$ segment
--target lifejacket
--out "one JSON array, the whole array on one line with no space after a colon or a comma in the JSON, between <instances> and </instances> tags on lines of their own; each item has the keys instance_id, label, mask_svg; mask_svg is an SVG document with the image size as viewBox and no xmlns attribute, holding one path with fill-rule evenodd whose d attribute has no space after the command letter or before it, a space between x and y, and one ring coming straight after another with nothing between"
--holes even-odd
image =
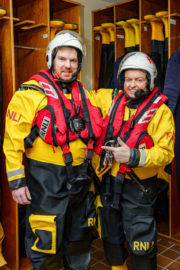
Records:
<instances>
[{"instance_id":1,"label":"lifejacket","mask_svg":"<svg viewBox=\"0 0 180 270\"><path fill-rule=\"evenodd\" d=\"M47 106L37 113L34 119L33 123L33 127L36 126L38 127L39 135L43 141L54 146L61 146L69 142L78 138L85 139L91 139L95 140L99 138L101 134L102 126L102 120L101 115L99 109L91 104L85 91L82 85L79 81L75 80L71 83L71 92L73 101L73 105L71 102L64 94L59 88L55 81L49 72L42 70L40 73L30 78L30 80L35 80L41 85L45 95L47 96ZM80 126L78 131L75 130L74 131L72 125L74 119L75 124L80 118Z\"/></svg>"},{"instance_id":2,"label":"lifejacket","mask_svg":"<svg viewBox=\"0 0 180 270\"><path fill-rule=\"evenodd\" d=\"M43 70L38 74L33 76L29 80L36 80L42 88L37 88L36 91L41 89L47 98L47 105L37 113L34 119L31 132L25 140L25 148L31 147L38 135L45 143L53 145L51 147L60 146L63 152L63 156L66 167L67 177L67 186L70 196L70 204L79 203L87 193L90 186L91 180L88 174L88 168L92 155L94 144L94 140L96 140L100 137L102 128L102 121L101 114L98 108L92 105L91 104L85 91L82 85L79 81L75 80L71 83L71 87L72 103L64 94L56 83L52 76L47 71ZM68 143L78 138L82 139L87 145L84 162L81 167L80 173L76 178L74 168L72 165L73 161L73 157Z\"/></svg>"},{"instance_id":3,"label":"lifejacket","mask_svg":"<svg viewBox=\"0 0 180 270\"><path fill-rule=\"evenodd\" d=\"M152 139L147 132L147 127L153 116L157 110L168 98L159 92L158 88L154 88L154 89L150 94L139 106L136 111L135 115L133 115L126 121L123 120L124 113L127 100L126 96L125 96L124 92L120 92L116 97L112 104L106 117L104 121L103 128L102 136L98 141L95 148L95 152L102 155L101 158L101 163L100 167L102 167L103 159L105 155L105 150L102 150L100 146L105 145L110 141L116 141L117 137L120 137L129 147L138 149L143 148L150 149L154 144Z\"/></svg>"}]
</instances>

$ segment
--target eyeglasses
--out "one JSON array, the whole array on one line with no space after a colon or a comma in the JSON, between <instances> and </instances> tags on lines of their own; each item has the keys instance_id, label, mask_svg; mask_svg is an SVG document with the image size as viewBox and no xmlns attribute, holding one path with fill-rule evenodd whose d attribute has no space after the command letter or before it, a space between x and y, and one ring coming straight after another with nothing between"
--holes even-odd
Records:
<instances>
[{"instance_id":1,"label":"eyeglasses","mask_svg":"<svg viewBox=\"0 0 180 270\"><path fill-rule=\"evenodd\" d=\"M141 85L148 80L145 78L141 78L141 77L133 79L131 78L125 77L125 83L128 84L132 84L133 82L137 85Z\"/></svg>"}]
</instances>

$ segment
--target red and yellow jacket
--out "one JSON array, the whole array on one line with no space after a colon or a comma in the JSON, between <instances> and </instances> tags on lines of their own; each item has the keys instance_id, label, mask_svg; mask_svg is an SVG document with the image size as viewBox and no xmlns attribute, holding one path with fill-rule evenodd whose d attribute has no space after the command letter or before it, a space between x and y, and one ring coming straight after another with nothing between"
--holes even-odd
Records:
<instances>
[{"instance_id":1,"label":"red and yellow jacket","mask_svg":"<svg viewBox=\"0 0 180 270\"><path fill-rule=\"evenodd\" d=\"M12 189L20 187L26 185L25 174L25 170L23 162L23 156L24 152L27 158L36 160L41 162L54 164L56 165L65 166L62 149L58 146L53 147L45 142L39 137L37 137L33 144L33 147L25 149L24 142L25 138L30 134L35 115L45 107L47 106L47 96L42 92L37 90L43 87L35 80L29 80L22 85L22 89L20 91L16 91L14 95L11 100L7 109L6 120L5 132L4 137L4 143L3 147L6 158L6 168L9 184ZM73 160L72 166L74 166L83 164L87 147L87 145L79 138L76 139L69 142L69 147L72 154ZM85 91L88 99L91 104L95 106L96 104L93 98L88 91ZM72 99L71 93L69 94L65 94L66 98L70 100ZM93 117L93 114L90 116Z\"/></svg>"}]
</instances>

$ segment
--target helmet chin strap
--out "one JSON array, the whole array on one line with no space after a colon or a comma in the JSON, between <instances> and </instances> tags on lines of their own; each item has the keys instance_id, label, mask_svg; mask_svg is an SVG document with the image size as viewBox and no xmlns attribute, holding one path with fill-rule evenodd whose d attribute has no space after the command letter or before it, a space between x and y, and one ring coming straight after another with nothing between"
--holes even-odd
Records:
<instances>
[{"instance_id":1,"label":"helmet chin strap","mask_svg":"<svg viewBox=\"0 0 180 270\"><path fill-rule=\"evenodd\" d=\"M68 94L71 93L71 82L72 82L77 79L77 76L78 72L77 72L73 74L71 79L69 80L65 80L61 79L56 71L53 71L53 69L50 69L49 71L54 78L57 84L60 88L61 90L64 94Z\"/></svg>"},{"instance_id":2,"label":"helmet chin strap","mask_svg":"<svg viewBox=\"0 0 180 270\"><path fill-rule=\"evenodd\" d=\"M64 83L64 84L68 84L72 82L77 79L78 72L74 73L73 72L72 78L69 80L64 80L60 78L58 78L58 81Z\"/></svg>"},{"instance_id":3,"label":"helmet chin strap","mask_svg":"<svg viewBox=\"0 0 180 270\"><path fill-rule=\"evenodd\" d=\"M51 71L50 69L50 71L53 76L57 81L57 82L61 82L65 84L68 84L72 82L77 79L77 78L79 71L79 70L76 72L72 74L72 78L69 80L64 80L60 78L57 72L52 69Z\"/></svg>"}]
</instances>

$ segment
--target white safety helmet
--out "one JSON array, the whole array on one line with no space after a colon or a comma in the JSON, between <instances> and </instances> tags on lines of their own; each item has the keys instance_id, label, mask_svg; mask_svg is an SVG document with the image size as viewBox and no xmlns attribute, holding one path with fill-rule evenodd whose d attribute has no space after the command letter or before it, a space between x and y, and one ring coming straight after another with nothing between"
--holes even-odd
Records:
<instances>
[{"instance_id":1,"label":"white safety helmet","mask_svg":"<svg viewBox=\"0 0 180 270\"><path fill-rule=\"evenodd\" d=\"M150 91L152 91L154 87L155 79L157 76L157 69L153 60L146 54L142 52L130 52L123 58L119 66L117 77L120 78L120 83L122 82L124 78L122 78L125 70L130 69L139 69L145 71L147 74L148 79L149 83L148 87Z\"/></svg>"},{"instance_id":2,"label":"white safety helmet","mask_svg":"<svg viewBox=\"0 0 180 270\"><path fill-rule=\"evenodd\" d=\"M78 33L75 32L70 30L65 30L58 32L50 42L47 47L46 51L46 55L47 65L49 69L52 67L53 61L53 55L54 49L62 47L71 47L77 49L81 54L81 59L78 59L79 63L78 71L80 71L82 63L82 59L86 54L86 48L85 44L83 40Z\"/></svg>"}]
</instances>

